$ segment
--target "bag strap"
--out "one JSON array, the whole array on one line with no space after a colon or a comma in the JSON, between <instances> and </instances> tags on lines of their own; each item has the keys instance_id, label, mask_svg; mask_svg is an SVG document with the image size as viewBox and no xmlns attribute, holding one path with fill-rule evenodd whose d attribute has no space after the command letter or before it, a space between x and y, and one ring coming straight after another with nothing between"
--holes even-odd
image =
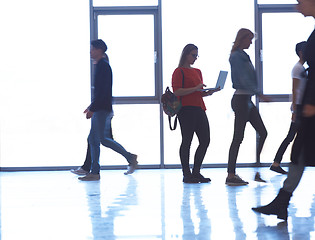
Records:
<instances>
[{"instance_id":1,"label":"bag strap","mask_svg":"<svg viewBox=\"0 0 315 240\"><path fill-rule=\"evenodd\" d=\"M184 88L184 73L182 69L180 69L183 77L182 78L182 88ZM180 102L182 99L182 95L180 98Z\"/></svg>"},{"instance_id":2,"label":"bag strap","mask_svg":"<svg viewBox=\"0 0 315 240\"><path fill-rule=\"evenodd\" d=\"M171 120L171 116L168 116L169 122L170 131L171 129L172 131L176 129L177 125L178 116L176 114L174 121L174 127L172 127Z\"/></svg>"},{"instance_id":3,"label":"bag strap","mask_svg":"<svg viewBox=\"0 0 315 240\"><path fill-rule=\"evenodd\" d=\"M171 129L172 131L176 129L177 125L178 117L177 114L174 120L174 127L172 127L171 122L171 118L172 117L168 116L169 122L170 131ZM184 89L184 73L182 69L180 69L183 76L182 81L182 86ZM182 102L182 97L180 97L180 102Z\"/></svg>"}]
</instances>

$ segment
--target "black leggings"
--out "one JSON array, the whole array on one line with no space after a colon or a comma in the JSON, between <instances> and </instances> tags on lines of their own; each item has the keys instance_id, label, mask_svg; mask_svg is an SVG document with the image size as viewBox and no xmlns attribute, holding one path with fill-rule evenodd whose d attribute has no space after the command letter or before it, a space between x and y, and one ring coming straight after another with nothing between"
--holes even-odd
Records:
<instances>
[{"instance_id":1,"label":"black leggings","mask_svg":"<svg viewBox=\"0 0 315 240\"><path fill-rule=\"evenodd\" d=\"M302 107L301 105L297 105L296 108L296 118L294 122L292 120L289 131L286 137L281 144L276 154L274 161L275 162L280 164L282 160L284 154L288 146L293 140L294 139L299 127L300 123L300 118L302 115Z\"/></svg>"},{"instance_id":2,"label":"black leggings","mask_svg":"<svg viewBox=\"0 0 315 240\"><path fill-rule=\"evenodd\" d=\"M260 115L255 105L252 103L250 95L239 95L235 94L233 97L231 102L232 108L235 114L234 131L233 139L230 148L229 152L228 169L228 173L234 173L235 175L236 162L239 150L240 145L243 141L245 128L247 122L251 122L250 123L258 133L259 137L258 147L257 148L256 157L260 156L265 140L267 136L267 131L262 120Z\"/></svg>"},{"instance_id":3,"label":"black leggings","mask_svg":"<svg viewBox=\"0 0 315 240\"><path fill-rule=\"evenodd\" d=\"M184 106L180 111L178 115L181 130L182 138L182 142L180 148L180 158L184 177L189 177L191 174L189 164L189 159L191 143L193 138L195 132L199 141L199 145L196 151L194 158L193 174L199 174L201 166L208 147L210 142L210 131L208 119L205 111L198 107L188 106Z\"/></svg>"}]
</instances>

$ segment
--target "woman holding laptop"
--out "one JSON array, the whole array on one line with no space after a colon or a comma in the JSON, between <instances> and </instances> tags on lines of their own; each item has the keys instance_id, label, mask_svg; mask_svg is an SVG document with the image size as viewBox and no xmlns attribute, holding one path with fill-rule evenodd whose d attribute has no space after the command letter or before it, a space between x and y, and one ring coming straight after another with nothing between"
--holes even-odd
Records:
<instances>
[{"instance_id":1,"label":"woman holding laptop","mask_svg":"<svg viewBox=\"0 0 315 240\"><path fill-rule=\"evenodd\" d=\"M233 47L231 51L229 62L230 60L231 70L232 86L235 90L231 103L233 110L235 114L234 131L233 139L229 151L228 170L228 175L226 179L226 184L231 186L246 185L249 183L239 177L236 173L236 162L240 145L244 137L244 134L246 123L249 122L259 134L259 141L256 154L259 156L262 150L267 134L266 128L256 107L251 100L253 95L260 95L260 91L258 87L257 79L255 70L248 55L243 49L248 49L252 42L254 35L250 30L243 28L238 31ZM255 181L266 182L261 179L259 173L256 173Z\"/></svg>"},{"instance_id":2,"label":"woman holding laptop","mask_svg":"<svg viewBox=\"0 0 315 240\"><path fill-rule=\"evenodd\" d=\"M210 141L210 132L208 119L206 113L205 114L206 108L203 99L203 97L211 95L215 92L221 90L218 88L205 91L202 90L204 86L202 75L200 70L192 67L192 66L198 57L198 49L194 44L189 44L184 47L181 55L178 67L175 70L172 76L172 85L174 93L177 96L181 99L182 107L178 115L181 130L182 138L180 149L180 157L183 174L183 183L189 183L210 182L212 179L203 177L200 173L200 169ZM190 170L189 163L190 148L194 133L196 133L199 141L199 145L194 156L194 165L192 171Z\"/></svg>"}]
</instances>

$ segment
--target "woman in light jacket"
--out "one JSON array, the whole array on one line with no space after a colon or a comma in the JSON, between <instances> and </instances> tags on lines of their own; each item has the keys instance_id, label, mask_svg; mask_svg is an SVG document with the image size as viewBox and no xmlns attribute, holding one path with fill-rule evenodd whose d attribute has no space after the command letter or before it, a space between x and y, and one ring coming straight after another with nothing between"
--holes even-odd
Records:
<instances>
[{"instance_id":1,"label":"woman in light jacket","mask_svg":"<svg viewBox=\"0 0 315 240\"><path fill-rule=\"evenodd\" d=\"M231 67L231 75L233 87L235 91L231 102L232 108L235 114L234 131L233 139L229 150L228 171L228 175L226 179L226 185L245 185L249 183L239 177L236 173L236 162L240 146L244 137L244 134L246 123L249 122L259 134L259 142L256 153L258 157L262 150L265 140L267 136L267 132L258 110L251 100L252 96L261 94L258 86L256 72L249 57L243 49L248 49L252 42L254 35L250 30L243 28L238 31L229 59ZM259 173L256 173L255 180L258 181L265 182L260 177Z\"/></svg>"}]
</instances>

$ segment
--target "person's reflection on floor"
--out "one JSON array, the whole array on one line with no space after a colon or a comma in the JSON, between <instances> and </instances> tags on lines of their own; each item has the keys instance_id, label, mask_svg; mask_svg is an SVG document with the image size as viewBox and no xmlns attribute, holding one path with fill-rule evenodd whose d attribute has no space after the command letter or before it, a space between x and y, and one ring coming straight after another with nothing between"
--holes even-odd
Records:
<instances>
[{"instance_id":1,"label":"person's reflection on floor","mask_svg":"<svg viewBox=\"0 0 315 240\"><path fill-rule=\"evenodd\" d=\"M304 215L304 212L303 213L304 216L298 216L298 209L295 207L290 206L290 213L292 221L292 239L297 239L310 240L314 238L311 235L312 232L313 234L315 229L314 227L315 221L314 223L315 213L314 211L315 207L315 203L314 194L313 197L312 202L309 208L310 212L305 214L309 216ZM302 203L307 204L307 201Z\"/></svg>"},{"instance_id":2,"label":"person's reflection on floor","mask_svg":"<svg viewBox=\"0 0 315 240\"><path fill-rule=\"evenodd\" d=\"M100 186L101 182L84 182L85 186L88 204L92 226L92 231L93 239L100 239L113 240L118 239L114 232L115 228L114 223L116 217L120 216L120 212L128 209L128 206L136 205L138 201L137 196L137 181L131 176L129 176L125 191L118 195L112 203L108 206L103 206L103 208L107 207L108 210L102 213L102 207ZM103 198L107 198L104 195Z\"/></svg>"},{"instance_id":3,"label":"person's reflection on floor","mask_svg":"<svg viewBox=\"0 0 315 240\"><path fill-rule=\"evenodd\" d=\"M246 235L243 229L244 228L243 223L240 218L239 215L239 210L237 204L237 195L238 195L243 191L246 186L241 187L237 186L239 187L232 187L227 189L228 196L228 200L229 212L232 223L233 222L235 237L236 240L246 239Z\"/></svg>"},{"instance_id":4,"label":"person's reflection on floor","mask_svg":"<svg viewBox=\"0 0 315 240\"><path fill-rule=\"evenodd\" d=\"M183 231L182 240L211 240L211 224L210 220L208 216L208 211L205 206L203 201L201 189L203 185L197 185L185 184L183 187L183 191L181 211L181 215L183 226ZM193 219L191 214L192 212L196 212L197 218ZM195 232L196 229L197 235Z\"/></svg>"}]
</instances>

